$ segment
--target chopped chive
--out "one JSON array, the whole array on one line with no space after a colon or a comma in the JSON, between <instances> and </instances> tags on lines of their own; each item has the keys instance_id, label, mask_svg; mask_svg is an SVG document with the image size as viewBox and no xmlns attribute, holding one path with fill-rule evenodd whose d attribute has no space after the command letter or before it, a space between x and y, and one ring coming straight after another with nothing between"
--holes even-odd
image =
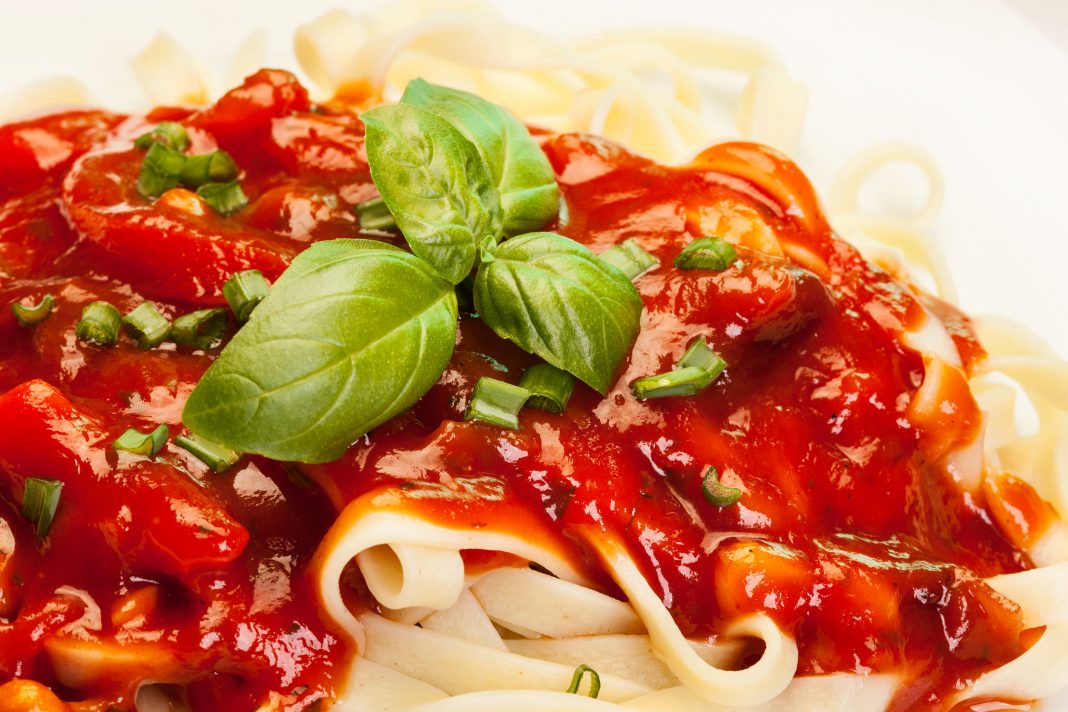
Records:
<instances>
[{"instance_id":1,"label":"chopped chive","mask_svg":"<svg viewBox=\"0 0 1068 712\"><path fill-rule=\"evenodd\" d=\"M136 185L138 192L146 198L156 198L179 184L182 171L188 157L160 142L154 142L148 150L143 161Z\"/></svg>"},{"instance_id":2,"label":"chopped chive","mask_svg":"<svg viewBox=\"0 0 1068 712\"><path fill-rule=\"evenodd\" d=\"M35 525L38 541L46 537L49 531L57 510L63 483L59 481L39 478L31 477L25 479L25 487L21 510L24 517Z\"/></svg>"},{"instance_id":3,"label":"chopped chive","mask_svg":"<svg viewBox=\"0 0 1068 712\"><path fill-rule=\"evenodd\" d=\"M704 269L716 271L723 271L732 265L737 259L737 253L732 244L719 237L709 236L696 239L688 244L676 258L674 264L677 268L686 270L693 269Z\"/></svg>"},{"instance_id":4,"label":"chopped chive","mask_svg":"<svg viewBox=\"0 0 1068 712\"><path fill-rule=\"evenodd\" d=\"M174 320L171 333L172 340L177 344L207 350L218 344L224 336L227 325L227 314L224 308L218 307L207 309L198 310L179 317Z\"/></svg>"},{"instance_id":5,"label":"chopped chive","mask_svg":"<svg viewBox=\"0 0 1068 712\"><path fill-rule=\"evenodd\" d=\"M127 430L113 442L114 449L144 456L153 457L161 451L169 438L169 428L166 424L162 424L148 434L144 434L133 428Z\"/></svg>"},{"instance_id":6,"label":"chopped chive","mask_svg":"<svg viewBox=\"0 0 1068 712\"><path fill-rule=\"evenodd\" d=\"M149 149L155 143L162 143L167 147L183 152L189 145L189 138L185 129L181 124L174 122L163 122L153 129L137 138L135 142L135 147L141 150Z\"/></svg>"},{"instance_id":7,"label":"chopped chive","mask_svg":"<svg viewBox=\"0 0 1068 712\"><path fill-rule=\"evenodd\" d=\"M196 435L191 434L187 436L182 435L175 437L174 444L189 452L206 465L215 473L220 473L233 466L240 457L240 454L231 449L224 446L202 438Z\"/></svg>"},{"instance_id":8,"label":"chopped chive","mask_svg":"<svg viewBox=\"0 0 1068 712\"><path fill-rule=\"evenodd\" d=\"M547 363L538 363L526 370L521 377L520 386L529 391L530 395L526 403L527 406L544 410L559 414L564 412L573 389L575 380L572 375Z\"/></svg>"},{"instance_id":9,"label":"chopped chive","mask_svg":"<svg viewBox=\"0 0 1068 712\"><path fill-rule=\"evenodd\" d=\"M142 349L154 348L163 342L171 334L171 322L163 316L152 302L145 301L126 315L122 320L131 336L135 338Z\"/></svg>"},{"instance_id":10,"label":"chopped chive","mask_svg":"<svg viewBox=\"0 0 1068 712\"><path fill-rule=\"evenodd\" d=\"M726 366L725 360L709 347L703 335L692 343L676 365L676 369L695 367L700 368L711 374L713 379L719 376Z\"/></svg>"},{"instance_id":11,"label":"chopped chive","mask_svg":"<svg viewBox=\"0 0 1068 712\"><path fill-rule=\"evenodd\" d=\"M704 473L702 481L702 493L705 499L711 504L718 507L726 507L736 503L740 498L743 492L738 488L730 487L722 484L719 480L718 470L713 466L709 466Z\"/></svg>"},{"instance_id":12,"label":"chopped chive","mask_svg":"<svg viewBox=\"0 0 1068 712\"><path fill-rule=\"evenodd\" d=\"M381 197L360 204L356 208L360 229L369 231L374 230L391 230L397 227L393 216Z\"/></svg>"},{"instance_id":13,"label":"chopped chive","mask_svg":"<svg viewBox=\"0 0 1068 712\"><path fill-rule=\"evenodd\" d=\"M580 664L575 670L569 687L565 692L578 695L580 685L584 676L588 673L590 678L589 687L587 696L591 698L597 698L600 690L601 684L599 674L592 668L584 664Z\"/></svg>"},{"instance_id":14,"label":"chopped chive","mask_svg":"<svg viewBox=\"0 0 1068 712\"><path fill-rule=\"evenodd\" d=\"M226 282L222 289L223 294L238 321L242 323L248 320L252 312L269 293L269 285L259 270L248 270L236 273Z\"/></svg>"},{"instance_id":15,"label":"chopped chive","mask_svg":"<svg viewBox=\"0 0 1068 712\"><path fill-rule=\"evenodd\" d=\"M245 207L248 203L248 199L236 180L224 183L208 183L200 186L197 190L197 194L201 196L207 204L220 214L227 216Z\"/></svg>"},{"instance_id":16,"label":"chopped chive","mask_svg":"<svg viewBox=\"0 0 1068 712\"><path fill-rule=\"evenodd\" d=\"M688 367L638 379L631 383L632 392L637 399L642 400L661 397L694 395L714 381L719 374L709 372L697 367Z\"/></svg>"},{"instance_id":17,"label":"chopped chive","mask_svg":"<svg viewBox=\"0 0 1068 712\"><path fill-rule=\"evenodd\" d=\"M483 377L477 382L465 415L465 420L478 420L495 425L515 430L519 430L518 414L530 395L528 389L488 377Z\"/></svg>"},{"instance_id":18,"label":"chopped chive","mask_svg":"<svg viewBox=\"0 0 1068 712\"><path fill-rule=\"evenodd\" d=\"M217 150L210 153L188 156L181 171L180 178L181 183L190 188L196 188L211 182L229 182L237 178L239 171L237 166L230 154L225 151Z\"/></svg>"},{"instance_id":19,"label":"chopped chive","mask_svg":"<svg viewBox=\"0 0 1068 712\"><path fill-rule=\"evenodd\" d=\"M52 295L47 294L36 304L27 306L17 302L11 304L11 309L16 319L21 326L26 327L30 327L38 324L46 320L53 310L54 302Z\"/></svg>"},{"instance_id":20,"label":"chopped chive","mask_svg":"<svg viewBox=\"0 0 1068 712\"><path fill-rule=\"evenodd\" d=\"M635 240L631 238L607 250L598 256L601 260L621 270L632 280L658 263L655 257L641 248Z\"/></svg>"},{"instance_id":21,"label":"chopped chive","mask_svg":"<svg viewBox=\"0 0 1068 712\"><path fill-rule=\"evenodd\" d=\"M82 311L81 318L76 327L75 331L77 338L83 342L105 346L116 344L122 317L118 309L106 301L96 301L85 306Z\"/></svg>"}]
</instances>

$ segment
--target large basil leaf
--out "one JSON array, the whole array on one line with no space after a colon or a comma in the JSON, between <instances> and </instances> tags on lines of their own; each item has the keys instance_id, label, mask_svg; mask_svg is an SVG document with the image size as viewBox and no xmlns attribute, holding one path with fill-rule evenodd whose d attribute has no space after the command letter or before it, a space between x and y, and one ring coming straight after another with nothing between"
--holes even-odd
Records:
<instances>
[{"instance_id":1,"label":"large basil leaf","mask_svg":"<svg viewBox=\"0 0 1068 712\"><path fill-rule=\"evenodd\" d=\"M480 247L495 244L501 233L501 207L497 190L484 161L471 143L447 121L426 110L411 105L388 105L364 113L361 118L366 128L366 150L373 180L414 253L425 260L443 277L455 285L470 274Z\"/></svg>"},{"instance_id":2,"label":"large basil leaf","mask_svg":"<svg viewBox=\"0 0 1068 712\"><path fill-rule=\"evenodd\" d=\"M415 79L408 83L401 102L426 109L447 120L472 142L486 163L499 192L503 213L503 231L507 236L538 230L558 214L559 194L551 165L524 125L505 109L468 92L432 84L422 79Z\"/></svg>"},{"instance_id":3,"label":"large basil leaf","mask_svg":"<svg viewBox=\"0 0 1068 712\"><path fill-rule=\"evenodd\" d=\"M365 240L337 240L315 244L299 255L273 286L271 291L205 374L185 406L183 421L193 432L234 449L290 461L323 462L338 458L358 436L413 405L441 376L453 351L456 333L457 307L454 289L416 256L383 243Z\"/></svg>"},{"instance_id":4,"label":"large basil leaf","mask_svg":"<svg viewBox=\"0 0 1068 712\"><path fill-rule=\"evenodd\" d=\"M610 387L620 363L629 352L639 329L642 301L634 286L621 271L599 260L588 248L565 237L551 233L531 233L503 242L479 268L474 285L475 306L481 317L494 331L555 366L571 373L604 395Z\"/></svg>"}]
</instances>

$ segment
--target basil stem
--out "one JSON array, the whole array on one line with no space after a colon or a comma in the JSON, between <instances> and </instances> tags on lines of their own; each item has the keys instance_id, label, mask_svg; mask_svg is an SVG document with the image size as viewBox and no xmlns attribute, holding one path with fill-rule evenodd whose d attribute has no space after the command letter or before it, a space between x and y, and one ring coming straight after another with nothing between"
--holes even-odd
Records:
<instances>
[{"instance_id":1,"label":"basil stem","mask_svg":"<svg viewBox=\"0 0 1068 712\"><path fill-rule=\"evenodd\" d=\"M726 367L726 361L709 347L704 337L700 336L688 348L676 365L676 369L682 369L690 367L697 367L709 373L714 381Z\"/></svg>"},{"instance_id":2,"label":"basil stem","mask_svg":"<svg viewBox=\"0 0 1068 712\"><path fill-rule=\"evenodd\" d=\"M184 127L176 122L163 122L151 130L138 137L135 142L135 147L140 150L150 149L152 145L158 142L170 148L180 152L186 150L190 143L188 135Z\"/></svg>"},{"instance_id":3,"label":"basil stem","mask_svg":"<svg viewBox=\"0 0 1068 712\"><path fill-rule=\"evenodd\" d=\"M601 683L599 674L592 668L584 664L580 664L575 670L569 687L565 692L578 695L582 679L587 673L590 678L589 688L587 696L591 698L597 698L599 694Z\"/></svg>"},{"instance_id":4,"label":"basil stem","mask_svg":"<svg viewBox=\"0 0 1068 712\"><path fill-rule=\"evenodd\" d=\"M548 411L557 414L563 413L573 390L575 380L572 375L546 363L539 363L530 367L523 373L519 385L530 392L530 396L526 403L530 407Z\"/></svg>"},{"instance_id":5,"label":"basil stem","mask_svg":"<svg viewBox=\"0 0 1068 712\"><path fill-rule=\"evenodd\" d=\"M732 244L719 237L701 237L688 244L676 258L674 263L677 268L686 270L695 269L704 269L716 271L724 271L737 260L737 253Z\"/></svg>"},{"instance_id":6,"label":"basil stem","mask_svg":"<svg viewBox=\"0 0 1068 712\"><path fill-rule=\"evenodd\" d=\"M167 339L171 332L171 323L163 316L152 302L145 301L126 315L123 319L123 323L130 335L134 337L142 349L149 349L157 346Z\"/></svg>"},{"instance_id":7,"label":"basil stem","mask_svg":"<svg viewBox=\"0 0 1068 712\"><path fill-rule=\"evenodd\" d=\"M735 503L741 498L742 490L724 485L719 481L718 470L713 466L709 466L702 477L702 493L705 499L711 504L718 507L726 507Z\"/></svg>"},{"instance_id":8,"label":"basil stem","mask_svg":"<svg viewBox=\"0 0 1068 712\"><path fill-rule=\"evenodd\" d=\"M207 183L197 188L197 193L209 206L222 215L228 216L248 205L248 199L236 180L226 183Z\"/></svg>"},{"instance_id":9,"label":"basil stem","mask_svg":"<svg viewBox=\"0 0 1068 712\"><path fill-rule=\"evenodd\" d=\"M175 437L175 445L189 452L206 465L215 473L220 473L233 466L240 459L240 454L231 449L219 444L194 435Z\"/></svg>"},{"instance_id":10,"label":"basil stem","mask_svg":"<svg viewBox=\"0 0 1068 712\"><path fill-rule=\"evenodd\" d=\"M254 309L269 295L269 285L267 281L259 270L249 270L235 273L224 285L222 289L223 295L239 323L247 322Z\"/></svg>"},{"instance_id":11,"label":"basil stem","mask_svg":"<svg viewBox=\"0 0 1068 712\"><path fill-rule=\"evenodd\" d=\"M156 198L171 189L179 185L183 168L187 157L182 153L161 142L153 142L145 155L136 184L137 191L145 198Z\"/></svg>"},{"instance_id":12,"label":"basil stem","mask_svg":"<svg viewBox=\"0 0 1068 712\"><path fill-rule=\"evenodd\" d=\"M224 183L235 180L238 176L239 170L231 155L225 151L217 150L210 153L188 156L182 168L180 175L180 181L184 185L193 189L212 182Z\"/></svg>"},{"instance_id":13,"label":"basil stem","mask_svg":"<svg viewBox=\"0 0 1068 712\"><path fill-rule=\"evenodd\" d=\"M85 306L82 311L81 318L75 329L76 336L79 340L87 343L105 346L110 346L116 343L122 319L121 315L117 308L105 301L96 301Z\"/></svg>"},{"instance_id":14,"label":"basil stem","mask_svg":"<svg viewBox=\"0 0 1068 712\"><path fill-rule=\"evenodd\" d=\"M133 428L127 430L113 442L113 448L118 451L123 451L154 458L166 444L169 438L169 428L166 424L162 424L146 435Z\"/></svg>"},{"instance_id":15,"label":"basil stem","mask_svg":"<svg viewBox=\"0 0 1068 712\"><path fill-rule=\"evenodd\" d=\"M637 379L631 383L632 392L637 399L642 400L653 398L694 395L713 382L718 374L713 374L701 368L695 367L688 367Z\"/></svg>"},{"instance_id":16,"label":"basil stem","mask_svg":"<svg viewBox=\"0 0 1068 712\"><path fill-rule=\"evenodd\" d=\"M177 344L198 349L205 350L215 347L223 339L228 326L227 321L226 310L222 308L209 308L195 311L177 318L173 322L171 334L173 341Z\"/></svg>"},{"instance_id":17,"label":"basil stem","mask_svg":"<svg viewBox=\"0 0 1068 712\"><path fill-rule=\"evenodd\" d=\"M35 532L38 540L44 539L49 532L57 510L63 485L61 481L29 477L25 481L21 512L25 518L35 525Z\"/></svg>"},{"instance_id":18,"label":"basil stem","mask_svg":"<svg viewBox=\"0 0 1068 712\"><path fill-rule=\"evenodd\" d=\"M613 246L598 256L601 260L620 270L632 280L659 263L655 257L641 248L634 239L630 238L619 245Z\"/></svg>"},{"instance_id":19,"label":"basil stem","mask_svg":"<svg viewBox=\"0 0 1068 712\"><path fill-rule=\"evenodd\" d=\"M361 231L382 231L396 229L397 225L392 214L382 198L378 197L361 204L355 207Z\"/></svg>"},{"instance_id":20,"label":"basil stem","mask_svg":"<svg viewBox=\"0 0 1068 712\"><path fill-rule=\"evenodd\" d=\"M21 326L26 327L34 326L42 322L50 316L54 306L54 300L51 294L45 294L37 304L27 306L17 302L11 304L11 309L16 319Z\"/></svg>"},{"instance_id":21,"label":"basil stem","mask_svg":"<svg viewBox=\"0 0 1068 712\"><path fill-rule=\"evenodd\" d=\"M518 414L530 395L528 389L488 377L481 377L476 384L472 397L465 413L465 420L477 420L513 430L519 430Z\"/></svg>"}]
</instances>

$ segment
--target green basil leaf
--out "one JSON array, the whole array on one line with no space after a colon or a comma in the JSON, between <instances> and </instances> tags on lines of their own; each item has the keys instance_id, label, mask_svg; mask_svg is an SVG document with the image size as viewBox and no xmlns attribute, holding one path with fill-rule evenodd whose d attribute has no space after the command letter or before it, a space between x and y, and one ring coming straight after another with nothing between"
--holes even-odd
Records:
<instances>
[{"instance_id":1,"label":"green basil leaf","mask_svg":"<svg viewBox=\"0 0 1068 712\"><path fill-rule=\"evenodd\" d=\"M553 170L546 156L523 124L504 108L468 92L432 84L422 79L414 79L407 85L401 102L426 109L447 120L472 142L486 163L498 190L503 211L503 232L508 236L539 230L557 215L559 207L559 193Z\"/></svg>"},{"instance_id":2,"label":"green basil leaf","mask_svg":"<svg viewBox=\"0 0 1068 712\"><path fill-rule=\"evenodd\" d=\"M494 331L556 367L569 372L601 393L606 395L621 362L628 353L638 332L643 303L631 281L618 269L601 261L586 247L565 237L551 233L529 233L504 242L494 252L491 259L479 267L474 286L475 306L481 317Z\"/></svg>"},{"instance_id":3,"label":"green basil leaf","mask_svg":"<svg viewBox=\"0 0 1068 712\"><path fill-rule=\"evenodd\" d=\"M413 405L438 379L449 361L456 337L457 307L454 289L417 257L381 242L362 240L336 240L317 243L298 255L202 379L186 403L182 421L196 434L238 451L256 453L282 460L323 463L337 458L362 434Z\"/></svg>"},{"instance_id":4,"label":"green basil leaf","mask_svg":"<svg viewBox=\"0 0 1068 712\"><path fill-rule=\"evenodd\" d=\"M443 277L453 284L459 283L470 273L480 248L497 243L501 228L501 211L499 197L486 165L472 144L450 123L428 111L409 105L380 106L360 116L366 127L366 148L373 181L414 253L425 260Z\"/></svg>"}]
</instances>

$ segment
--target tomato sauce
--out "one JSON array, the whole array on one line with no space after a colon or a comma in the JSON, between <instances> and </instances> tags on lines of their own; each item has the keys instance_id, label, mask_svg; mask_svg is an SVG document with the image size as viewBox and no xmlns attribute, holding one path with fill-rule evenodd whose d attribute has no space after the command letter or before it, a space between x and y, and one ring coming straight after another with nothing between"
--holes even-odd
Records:
<instances>
[{"instance_id":1,"label":"tomato sauce","mask_svg":"<svg viewBox=\"0 0 1068 712\"><path fill-rule=\"evenodd\" d=\"M52 316L33 329L19 326L7 306L0 311L0 676L42 681L79 709L129 708L139 679L185 683L193 710L252 709L270 697L283 709L306 709L338 690L353 649L317 609L307 566L337 511L367 492L437 488L446 493L489 480L526 509L609 593L615 590L579 534L592 526L621 538L686 635L713 638L738 614L766 611L799 640L801 673L896 671L907 676L895 708L937 708L954 688L1023 651L1018 611L979 579L1031 566L995 523L1008 518L1004 505L992 516L983 492L962 492L945 471L945 452L906 413L925 374L923 357L902 343L932 313L943 319L968 371L984 355L963 315L928 297L920 298L834 236L806 179L790 161L758 145L735 143L711 147L686 166L663 167L593 136L538 134L560 182L565 206L554 229L600 252L632 236L661 263L635 281L645 303L641 335L607 398L579 384L564 415L524 409L516 432L462 419L474 383L483 375L515 382L533 358L493 334L466 305L451 366L416 406L361 439L336 463L303 467L249 456L219 475L170 443L155 461L117 454L108 445L126 429L168 424L178 435L182 405L216 354L168 345L145 351L124 335L116 347L83 345L73 334L83 304L105 298L124 312L151 298L169 318L222 300L220 288L235 271L256 267L272 280L311 241L360 236L353 206L377 195L367 169L360 120L343 106L315 105L288 73L264 69L203 112L161 108L142 118L88 111L59 114L0 127L0 303L35 303L47 293L56 299ZM132 140L163 119L183 122L197 153L222 147L236 158L250 205L230 218L203 209L194 196L177 194L151 203L133 188L142 157ZM635 401L627 384L638 377L668 370L699 335L729 363L725 374L697 397ZM40 544L18 510L26 477L57 478L65 487L50 536ZM676 270L671 262L690 238L719 233L737 245L740 260L724 272ZM449 498L410 497L412 509L468 526L494 523L492 502L454 510ZM939 422L938 443L963 444L975 438L981 418L969 393L944 400L962 416ZM745 494L737 504L720 509L701 497L701 475L709 465ZM87 646L111 656L109 665L84 665ZM1038 505L1011 509L1018 523ZM403 245L398 235L362 235Z\"/></svg>"}]
</instances>

